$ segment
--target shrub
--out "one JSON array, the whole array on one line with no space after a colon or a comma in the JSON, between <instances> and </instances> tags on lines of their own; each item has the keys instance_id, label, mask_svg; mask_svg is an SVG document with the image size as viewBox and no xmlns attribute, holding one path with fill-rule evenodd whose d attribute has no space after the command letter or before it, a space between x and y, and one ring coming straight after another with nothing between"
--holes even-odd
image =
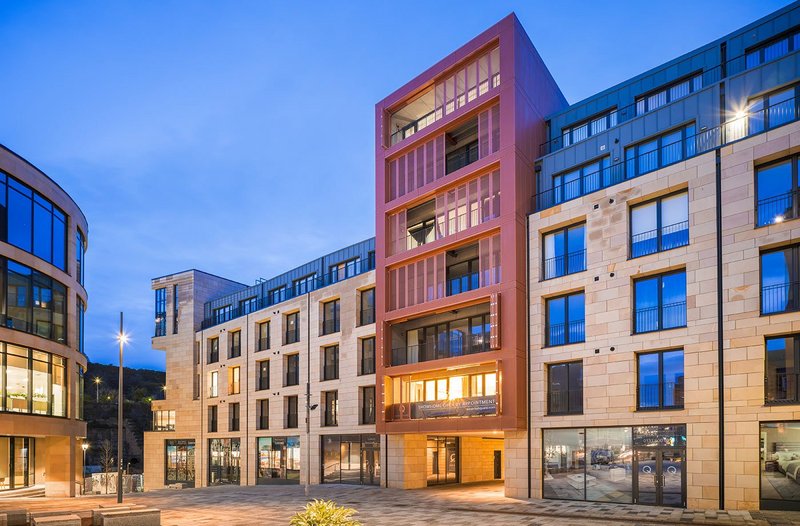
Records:
<instances>
[{"instance_id":1,"label":"shrub","mask_svg":"<svg viewBox=\"0 0 800 526\"><path fill-rule=\"evenodd\" d=\"M361 523L351 517L357 513L356 510L337 505L336 502L316 499L312 502L307 503L303 511L299 512L292 517L290 521L290 526L361 526Z\"/></svg>"}]
</instances>

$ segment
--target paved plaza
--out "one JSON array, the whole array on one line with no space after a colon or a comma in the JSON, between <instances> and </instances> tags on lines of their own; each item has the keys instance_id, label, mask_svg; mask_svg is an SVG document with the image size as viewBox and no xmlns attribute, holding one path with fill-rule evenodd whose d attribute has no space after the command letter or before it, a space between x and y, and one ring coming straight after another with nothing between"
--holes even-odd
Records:
<instances>
[{"instance_id":1,"label":"paved plaza","mask_svg":"<svg viewBox=\"0 0 800 526\"><path fill-rule=\"evenodd\" d=\"M415 526L429 525L468 526L487 523L493 526L558 524L587 526L619 524L640 526L666 524L723 525L739 526L800 525L800 512L698 511L642 506L543 500L525 502L502 497L502 484L470 484L408 491L367 487L326 485L311 487L310 498L330 499L358 510L358 518L364 525ZM307 502L301 486L225 486L221 487L177 490L160 490L125 496L125 502L142 504L162 510L162 525L167 526L204 526L287 525L291 516ZM115 502L115 495L82 497L74 499L0 499L0 509L26 508L31 511L48 510L81 510Z\"/></svg>"}]
</instances>

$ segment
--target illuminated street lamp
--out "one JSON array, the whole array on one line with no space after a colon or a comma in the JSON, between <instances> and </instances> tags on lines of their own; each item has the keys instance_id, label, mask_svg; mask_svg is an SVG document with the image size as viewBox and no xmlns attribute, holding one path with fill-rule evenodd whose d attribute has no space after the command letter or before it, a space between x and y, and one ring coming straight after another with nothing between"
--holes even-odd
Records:
<instances>
[{"instance_id":1,"label":"illuminated street lamp","mask_svg":"<svg viewBox=\"0 0 800 526\"><path fill-rule=\"evenodd\" d=\"M86 476L86 455L87 451L90 447L88 442L84 441L81 445L81 446L83 453L83 478L87 477Z\"/></svg>"},{"instance_id":2,"label":"illuminated street lamp","mask_svg":"<svg viewBox=\"0 0 800 526\"><path fill-rule=\"evenodd\" d=\"M119 344L119 359L118 382L118 415L117 430L118 434L117 441L117 503L123 503L123 478L122 474L123 444L123 391L123 347L128 341L128 335L124 332L123 325L123 313L120 311L120 325L117 337Z\"/></svg>"},{"instance_id":3,"label":"illuminated street lamp","mask_svg":"<svg viewBox=\"0 0 800 526\"><path fill-rule=\"evenodd\" d=\"M93 380L96 386L96 401L99 402L99 386L102 382L102 378L95 376Z\"/></svg>"}]
</instances>

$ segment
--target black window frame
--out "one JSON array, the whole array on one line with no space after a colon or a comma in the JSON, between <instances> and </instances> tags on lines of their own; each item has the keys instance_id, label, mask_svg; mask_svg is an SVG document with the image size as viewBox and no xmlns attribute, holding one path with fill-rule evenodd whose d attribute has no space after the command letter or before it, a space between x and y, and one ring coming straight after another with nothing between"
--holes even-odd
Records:
<instances>
[{"instance_id":1,"label":"black window frame","mask_svg":"<svg viewBox=\"0 0 800 526\"><path fill-rule=\"evenodd\" d=\"M285 396L285 408L284 429L294 429L298 428L298 409L299 399L297 395Z\"/></svg>"},{"instance_id":2,"label":"black window frame","mask_svg":"<svg viewBox=\"0 0 800 526\"><path fill-rule=\"evenodd\" d=\"M331 300L322 302L322 318L320 330L320 336L323 336L340 332L341 328L341 302L339 298L336 298ZM330 314L328 311L329 307L332 311Z\"/></svg>"},{"instance_id":3,"label":"black window frame","mask_svg":"<svg viewBox=\"0 0 800 526\"><path fill-rule=\"evenodd\" d=\"M587 270L587 225L586 221L581 221L552 230L543 232L541 237L542 255L542 277L541 281L545 281L568 275L579 273ZM561 266L564 268L562 273L557 273L551 277L547 277L548 260L546 257L545 244L545 239L549 236L558 234L563 233L565 237L565 255L560 257L564 260ZM579 227L584 227L584 242L582 250L571 252L569 246L569 231ZM583 261L581 269L569 272L570 266L569 264L571 255L576 254L582 252ZM549 259L558 259L560 256L555 256Z\"/></svg>"},{"instance_id":4,"label":"black window frame","mask_svg":"<svg viewBox=\"0 0 800 526\"><path fill-rule=\"evenodd\" d=\"M664 354L679 351L683 354L684 364L683 370L685 379L685 350L682 348L671 348L651 351L640 352L636 353L635 365L636 369L636 411L641 412L671 410L683 410L685 407L685 383L681 395L681 404L672 406L664 405L664 390L665 386L663 381L664 371L663 363L664 359ZM642 356L648 356L651 355L658 355L658 372L659 402L657 407L642 407L641 402L641 388L639 370L640 372L640 360Z\"/></svg>"},{"instance_id":5,"label":"black window frame","mask_svg":"<svg viewBox=\"0 0 800 526\"><path fill-rule=\"evenodd\" d=\"M692 94L702 90L704 87L704 71L700 69L668 83L634 97L635 116L640 116L664 107L677 100L684 99ZM687 94L673 99L670 93L671 89L687 81L689 84L689 90ZM663 91L665 94L665 103L655 108L649 108L648 99L654 95ZM696 88L694 81L698 76L700 79L700 86ZM643 104L643 109L641 113L639 111L639 104L640 100Z\"/></svg>"},{"instance_id":6,"label":"black window frame","mask_svg":"<svg viewBox=\"0 0 800 526\"><path fill-rule=\"evenodd\" d=\"M208 433L218 432L218 405L208 405Z\"/></svg>"},{"instance_id":7,"label":"black window frame","mask_svg":"<svg viewBox=\"0 0 800 526\"><path fill-rule=\"evenodd\" d=\"M323 347L322 352L322 356L323 360L322 367L321 381L339 380L339 365L340 349L338 344ZM329 364L329 354L332 357Z\"/></svg>"},{"instance_id":8,"label":"black window frame","mask_svg":"<svg viewBox=\"0 0 800 526\"><path fill-rule=\"evenodd\" d=\"M299 385L299 376L300 368L299 353L290 354L284 355L284 363L285 367L284 376L284 387L287 387Z\"/></svg>"},{"instance_id":9,"label":"black window frame","mask_svg":"<svg viewBox=\"0 0 800 526\"><path fill-rule=\"evenodd\" d=\"M746 47L744 54L744 70L754 68L781 58L787 56L800 48L796 45L795 39L800 35L800 26L794 26L794 27L780 33L762 42ZM771 46L779 42L784 39L787 39L787 53L766 61L765 57L765 50ZM748 59L750 55L757 52L759 55L757 64L748 65Z\"/></svg>"},{"instance_id":10,"label":"black window frame","mask_svg":"<svg viewBox=\"0 0 800 526\"><path fill-rule=\"evenodd\" d=\"M359 326L369 325L370 324L375 323L376 316L375 301L375 287L363 290L359 294L360 303L359 322ZM372 306L365 308L364 306L366 296L367 302ZM371 299L367 299L371 297Z\"/></svg>"},{"instance_id":11,"label":"black window frame","mask_svg":"<svg viewBox=\"0 0 800 526\"><path fill-rule=\"evenodd\" d=\"M795 312L800 311L800 243L796 243L759 251L759 312L760 316L769 316ZM788 287L787 298L787 306L786 310L765 312L764 307L763 263L763 255L785 251L789 251L789 282L784 286Z\"/></svg>"},{"instance_id":12,"label":"black window frame","mask_svg":"<svg viewBox=\"0 0 800 526\"><path fill-rule=\"evenodd\" d=\"M208 338L207 345L207 364L218 363L219 361L219 337L214 337L212 338Z\"/></svg>"},{"instance_id":13,"label":"black window frame","mask_svg":"<svg viewBox=\"0 0 800 526\"><path fill-rule=\"evenodd\" d=\"M173 327L172 334L178 334L179 316L179 297L178 290L179 292L179 287L176 283L173 287L173 292L172 296L173 307L172 311L173 319Z\"/></svg>"},{"instance_id":14,"label":"black window frame","mask_svg":"<svg viewBox=\"0 0 800 526\"><path fill-rule=\"evenodd\" d=\"M233 402L229 404L229 425L228 432L236 432L240 431L240 402Z\"/></svg>"},{"instance_id":15,"label":"black window frame","mask_svg":"<svg viewBox=\"0 0 800 526\"><path fill-rule=\"evenodd\" d=\"M256 348L256 352L264 351L269 350L271 346L270 335L270 319L265 321L259 322L256 323L257 344ZM262 336L262 334L266 334L266 336Z\"/></svg>"},{"instance_id":16,"label":"black window frame","mask_svg":"<svg viewBox=\"0 0 800 526\"><path fill-rule=\"evenodd\" d=\"M560 138L562 143L562 147L568 147L588 139L593 136L603 133L619 124L619 118L617 114L618 106L614 106L591 117L563 127L562 126ZM592 133L592 124L604 119L606 127L602 130L596 133ZM574 136L576 130L581 128L587 126L586 137L581 139L576 140ZM564 136L569 134L569 140L565 142Z\"/></svg>"},{"instance_id":17,"label":"black window frame","mask_svg":"<svg viewBox=\"0 0 800 526\"><path fill-rule=\"evenodd\" d=\"M696 144L693 149L695 152L690 154L687 146L690 140L697 136L697 127L696 122L692 121L650 137L641 140L624 148L622 160L624 167L625 180L636 178L659 170L686 160L697 155L697 149ZM681 157L676 161L664 164L663 160L664 138L679 131L681 134ZM639 167L641 154L640 149L642 145L653 142L656 141L656 161L653 169L645 171L640 171ZM628 157L628 151L633 150L634 154L630 160ZM630 165L633 161L634 172L631 174ZM690 135L687 133L691 127L693 133Z\"/></svg>"},{"instance_id":18,"label":"black window frame","mask_svg":"<svg viewBox=\"0 0 800 526\"><path fill-rule=\"evenodd\" d=\"M256 386L257 391L270 389L270 359L260 360L256 362L257 367Z\"/></svg>"},{"instance_id":19,"label":"black window frame","mask_svg":"<svg viewBox=\"0 0 800 526\"><path fill-rule=\"evenodd\" d=\"M292 312L294 313L289 313L284 316L284 325L286 328L284 336L284 345L288 345L300 342L300 333L299 312ZM290 319L294 319L294 330L288 329Z\"/></svg>"},{"instance_id":20,"label":"black window frame","mask_svg":"<svg viewBox=\"0 0 800 526\"><path fill-rule=\"evenodd\" d=\"M632 322L632 334L645 334L668 330L686 328L688 324L687 300L688 296L688 289L686 292L683 303L684 305L684 325L664 328L663 323L663 311L664 307L663 298L663 278L670 275L683 273L686 280L686 269L682 268L676 270L634 278L632 285L633 311ZM648 280L658 278L658 303L657 307L658 311L658 327L652 330L640 331L636 331L636 315L639 309L636 306L636 283L640 281Z\"/></svg>"},{"instance_id":21,"label":"black window frame","mask_svg":"<svg viewBox=\"0 0 800 526\"><path fill-rule=\"evenodd\" d=\"M263 399L258 399L257 401L256 430L265 430L269 429L269 401L268 397Z\"/></svg>"},{"instance_id":22,"label":"black window frame","mask_svg":"<svg viewBox=\"0 0 800 526\"><path fill-rule=\"evenodd\" d=\"M359 353L360 351L359 361L358 376L373 374L375 374L376 340L376 336L374 336L359 339ZM364 342L371 341L372 348L371 351L371 360L367 360L365 357L364 348ZM371 367L365 367L370 364L371 362Z\"/></svg>"},{"instance_id":23,"label":"black window frame","mask_svg":"<svg viewBox=\"0 0 800 526\"><path fill-rule=\"evenodd\" d=\"M690 213L688 206L690 202L688 194L688 189L683 189L640 202L630 206L628 212L628 223L629 227L628 242L629 259L636 259L650 255L664 252L689 245L691 241L689 234L689 223ZM662 202L666 199L680 195L685 193L687 197L687 219L682 223L686 223L687 238L686 243L682 245L678 245L668 248L663 248L663 231L664 225L662 225ZM657 251L649 252L638 255L634 255L633 226L633 213L635 209L653 204L654 202L656 206Z\"/></svg>"},{"instance_id":24,"label":"black window frame","mask_svg":"<svg viewBox=\"0 0 800 526\"><path fill-rule=\"evenodd\" d=\"M237 358L241 356L241 330L237 330L235 331L230 331L228 334L228 359Z\"/></svg>"},{"instance_id":25,"label":"black window frame","mask_svg":"<svg viewBox=\"0 0 800 526\"><path fill-rule=\"evenodd\" d=\"M159 337L166 336L167 331L166 328L166 309L167 311L166 287L162 287L155 290L155 304L154 308L155 314L155 328L154 337Z\"/></svg>"},{"instance_id":26,"label":"black window frame","mask_svg":"<svg viewBox=\"0 0 800 526\"><path fill-rule=\"evenodd\" d=\"M360 400L359 423L361 425L374 425L376 422L376 387L373 385L369 386L363 386L359 388L361 392ZM371 406L367 404L368 398L372 400Z\"/></svg>"},{"instance_id":27,"label":"black window frame","mask_svg":"<svg viewBox=\"0 0 800 526\"><path fill-rule=\"evenodd\" d=\"M547 364L547 416L576 415L583 414L583 360L575 360L573 361ZM554 368L566 367L566 374L567 382L566 390L561 389L557 392L567 392L567 409L563 411L554 410L553 397L554 390L552 384L553 376L552 372ZM580 376L581 380L580 391L580 407L573 408L571 392L578 389L569 384L570 374L570 367L580 367Z\"/></svg>"},{"instance_id":28,"label":"black window frame","mask_svg":"<svg viewBox=\"0 0 800 526\"><path fill-rule=\"evenodd\" d=\"M760 217L759 210L763 202L780 196L763 199L759 201L758 195L759 179L759 170L768 169L787 162L790 163L792 174L792 188L788 193L791 195L792 205L791 217L783 216L781 222L800 218L800 203L797 202L800 197L800 177L798 173L798 165L800 162L800 154L789 155L754 167L754 184L755 188L754 195L755 221L755 228L764 228L776 224L775 222L763 223L759 221Z\"/></svg>"},{"instance_id":29,"label":"black window frame","mask_svg":"<svg viewBox=\"0 0 800 526\"><path fill-rule=\"evenodd\" d=\"M584 343L586 339L586 320L585 309L586 305L585 290L580 290L545 298L545 348L560 347L580 343ZM563 298L565 301L564 326L565 342L560 344L552 344L550 340L550 324L549 305L550 301L557 300ZM569 298L578 295L584 295L584 307L583 328L581 332L583 336L581 340L572 341L569 337L570 331L569 326L574 321L570 319L569 312Z\"/></svg>"},{"instance_id":30,"label":"black window frame","mask_svg":"<svg viewBox=\"0 0 800 526\"><path fill-rule=\"evenodd\" d=\"M338 399L339 401L338 390L329 390L322 393L323 410L322 427L338 427Z\"/></svg>"}]
</instances>

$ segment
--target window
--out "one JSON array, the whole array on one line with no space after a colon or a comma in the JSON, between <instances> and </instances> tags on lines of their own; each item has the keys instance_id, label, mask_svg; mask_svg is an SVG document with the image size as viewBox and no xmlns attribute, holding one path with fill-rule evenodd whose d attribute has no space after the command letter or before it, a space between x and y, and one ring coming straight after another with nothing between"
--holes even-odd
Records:
<instances>
[{"instance_id":1,"label":"window","mask_svg":"<svg viewBox=\"0 0 800 526\"><path fill-rule=\"evenodd\" d=\"M253 312L258 310L258 298L254 296L243 300L239 300L239 315L245 315Z\"/></svg>"},{"instance_id":2,"label":"window","mask_svg":"<svg viewBox=\"0 0 800 526\"><path fill-rule=\"evenodd\" d=\"M0 234L0 239L32 254L66 272L66 246L67 218L64 212L43 196L29 187L0 171L0 223L5 227ZM78 265L78 280L83 285L82 265ZM78 247L77 255L82 263L83 243Z\"/></svg>"},{"instance_id":3,"label":"window","mask_svg":"<svg viewBox=\"0 0 800 526\"><path fill-rule=\"evenodd\" d=\"M173 292L172 296L173 302L173 310L172 308L173 321L172 334L178 334L179 310L179 304L178 285L173 285Z\"/></svg>"},{"instance_id":4,"label":"window","mask_svg":"<svg viewBox=\"0 0 800 526\"><path fill-rule=\"evenodd\" d=\"M323 348L323 363L322 380L324 381L338 379L339 377L339 346L336 345Z\"/></svg>"},{"instance_id":5,"label":"window","mask_svg":"<svg viewBox=\"0 0 800 526\"><path fill-rule=\"evenodd\" d=\"M153 431L175 431L175 410L158 410L153 412Z\"/></svg>"},{"instance_id":6,"label":"window","mask_svg":"<svg viewBox=\"0 0 800 526\"><path fill-rule=\"evenodd\" d=\"M543 260L544 279L549 279L586 270L586 225L583 223L578 225L569 226L544 235L543 242Z\"/></svg>"},{"instance_id":7,"label":"window","mask_svg":"<svg viewBox=\"0 0 800 526\"><path fill-rule=\"evenodd\" d=\"M582 361L554 364L548 366L548 404L547 409L549 415L579 414L583 413L583 384Z\"/></svg>"},{"instance_id":8,"label":"window","mask_svg":"<svg viewBox=\"0 0 800 526\"><path fill-rule=\"evenodd\" d=\"M269 303L273 305L282 302L286 300L287 298L288 287L286 285L273 289L268 292Z\"/></svg>"},{"instance_id":9,"label":"window","mask_svg":"<svg viewBox=\"0 0 800 526\"><path fill-rule=\"evenodd\" d=\"M402 365L489 351L490 329L489 314L479 314L472 316L406 331L406 346L392 349L392 365Z\"/></svg>"},{"instance_id":10,"label":"window","mask_svg":"<svg viewBox=\"0 0 800 526\"><path fill-rule=\"evenodd\" d=\"M219 324L232 319L233 315L232 307L230 304L225 306L213 309L213 316L214 324Z\"/></svg>"},{"instance_id":11,"label":"window","mask_svg":"<svg viewBox=\"0 0 800 526\"><path fill-rule=\"evenodd\" d=\"M257 361L257 371L256 390L266 390L270 389L270 360Z\"/></svg>"},{"instance_id":12,"label":"window","mask_svg":"<svg viewBox=\"0 0 800 526\"><path fill-rule=\"evenodd\" d=\"M322 304L322 320L321 335L331 334L340 331L340 301L337 299Z\"/></svg>"},{"instance_id":13,"label":"window","mask_svg":"<svg viewBox=\"0 0 800 526\"><path fill-rule=\"evenodd\" d=\"M67 317L66 286L46 275L11 260L0 259L0 284L5 283L5 287L0 286L0 290L5 293L5 328L22 331L66 345L66 321Z\"/></svg>"},{"instance_id":14,"label":"window","mask_svg":"<svg viewBox=\"0 0 800 526\"><path fill-rule=\"evenodd\" d=\"M228 370L228 394L231 395L240 394L240 366L230 367Z\"/></svg>"},{"instance_id":15,"label":"window","mask_svg":"<svg viewBox=\"0 0 800 526\"><path fill-rule=\"evenodd\" d=\"M695 136L695 124L687 126L645 141L625 149L626 166L626 178L633 178L648 173L696 155Z\"/></svg>"},{"instance_id":16,"label":"window","mask_svg":"<svg viewBox=\"0 0 800 526\"><path fill-rule=\"evenodd\" d=\"M688 245L689 237L688 192L683 192L660 198L632 207L630 215L631 226L630 253L633 258Z\"/></svg>"},{"instance_id":17,"label":"window","mask_svg":"<svg viewBox=\"0 0 800 526\"><path fill-rule=\"evenodd\" d=\"M257 401L257 413L256 428L259 430L264 430L269 429L269 399L261 399Z\"/></svg>"},{"instance_id":18,"label":"window","mask_svg":"<svg viewBox=\"0 0 800 526\"><path fill-rule=\"evenodd\" d=\"M747 51L746 54L745 67L749 69L784 56L796 50L800 49L800 33L795 29L788 34L760 45Z\"/></svg>"},{"instance_id":19,"label":"window","mask_svg":"<svg viewBox=\"0 0 800 526\"><path fill-rule=\"evenodd\" d=\"M354 276L358 274L360 269L360 257L356 257L356 258L330 266L329 269L330 283L334 283Z\"/></svg>"},{"instance_id":20,"label":"window","mask_svg":"<svg viewBox=\"0 0 800 526\"><path fill-rule=\"evenodd\" d=\"M194 488L195 478L195 444L194 440L165 440L165 462L164 471L165 475L164 484L167 485L181 483Z\"/></svg>"},{"instance_id":21,"label":"window","mask_svg":"<svg viewBox=\"0 0 800 526\"><path fill-rule=\"evenodd\" d=\"M447 278L447 295L450 296L477 289L479 286L479 259L478 257L450 265L446 268Z\"/></svg>"},{"instance_id":22,"label":"window","mask_svg":"<svg viewBox=\"0 0 800 526\"><path fill-rule=\"evenodd\" d=\"M374 288L366 290L360 292L360 304L359 325L361 326L375 323L375 289Z\"/></svg>"},{"instance_id":23,"label":"window","mask_svg":"<svg viewBox=\"0 0 800 526\"><path fill-rule=\"evenodd\" d=\"M634 333L640 333L649 332L686 326L686 276L684 270L634 280L634 303L635 307L634 320Z\"/></svg>"},{"instance_id":24,"label":"window","mask_svg":"<svg viewBox=\"0 0 800 526\"><path fill-rule=\"evenodd\" d=\"M166 336L166 288L160 288L155 290L155 337Z\"/></svg>"},{"instance_id":25,"label":"window","mask_svg":"<svg viewBox=\"0 0 800 526\"><path fill-rule=\"evenodd\" d=\"M798 380L800 373L800 336L796 335L770 337L765 340L766 355L765 378L765 403L800 403L800 395L798 391Z\"/></svg>"},{"instance_id":26,"label":"window","mask_svg":"<svg viewBox=\"0 0 800 526\"><path fill-rule=\"evenodd\" d=\"M209 397L218 397L219 390L218 389L218 379L219 375L218 371L212 371L209 376Z\"/></svg>"},{"instance_id":27,"label":"window","mask_svg":"<svg viewBox=\"0 0 800 526\"><path fill-rule=\"evenodd\" d=\"M241 356L241 331L233 331L229 333L229 337L228 342L229 346L228 351L228 358L236 358Z\"/></svg>"},{"instance_id":28,"label":"window","mask_svg":"<svg viewBox=\"0 0 800 526\"><path fill-rule=\"evenodd\" d=\"M295 312L295 313L288 314L284 317L285 325L285 338L284 343L288 345L289 344L295 343L300 341L299 324L299 313Z\"/></svg>"},{"instance_id":29,"label":"window","mask_svg":"<svg viewBox=\"0 0 800 526\"><path fill-rule=\"evenodd\" d=\"M84 237L79 227L76 231L76 275L78 282L82 285L84 285L85 261L85 251L86 247Z\"/></svg>"},{"instance_id":30,"label":"window","mask_svg":"<svg viewBox=\"0 0 800 526\"><path fill-rule=\"evenodd\" d=\"M285 412L286 410L285 428L298 428L298 396L294 396L289 396L285 397Z\"/></svg>"},{"instance_id":31,"label":"window","mask_svg":"<svg viewBox=\"0 0 800 526\"><path fill-rule=\"evenodd\" d=\"M239 431L240 425L240 403L230 403L229 406L229 431L233 432L235 431Z\"/></svg>"},{"instance_id":32,"label":"window","mask_svg":"<svg viewBox=\"0 0 800 526\"><path fill-rule=\"evenodd\" d=\"M797 86L788 88L751 99L747 109L747 122L748 134L754 134L780 126L793 121L797 119Z\"/></svg>"},{"instance_id":33,"label":"window","mask_svg":"<svg viewBox=\"0 0 800 526\"><path fill-rule=\"evenodd\" d=\"M61 417L67 417L67 389L66 360L60 356L37 350L0 342L0 411L46 415ZM82 379L82 371L78 379Z\"/></svg>"},{"instance_id":34,"label":"window","mask_svg":"<svg viewBox=\"0 0 800 526\"><path fill-rule=\"evenodd\" d=\"M563 296L552 298L546 300L546 341L545 345L549 347L576 343L585 341L585 300L583 291Z\"/></svg>"},{"instance_id":35,"label":"window","mask_svg":"<svg viewBox=\"0 0 800 526\"><path fill-rule=\"evenodd\" d=\"M77 323L77 338L78 350L80 353L85 355L85 305L83 301L80 297L76 297Z\"/></svg>"},{"instance_id":36,"label":"window","mask_svg":"<svg viewBox=\"0 0 800 526\"><path fill-rule=\"evenodd\" d=\"M571 200L586 194L619 182L622 178L613 176L619 171L611 169L609 157L605 157L596 161L591 162L566 172L559 173L553 177L552 190L541 195L544 202L540 203L544 208L560 203Z\"/></svg>"},{"instance_id":37,"label":"window","mask_svg":"<svg viewBox=\"0 0 800 526\"><path fill-rule=\"evenodd\" d=\"M359 375L375 374L375 336L366 338L360 340L360 346Z\"/></svg>"},{"instance_id":38,"label":"window","mask_svg":"<svg viewBox=\"0 0 800 526\"><path fill-rule=\"evenodd\" d=\"M294 295L297 296L304 294L313 290L315 290L316 273L315 273L293 281L293 285Z\"/></svg>"},{"instance_id":39,"label":"window","mask_svg":"<svg viewBox=\"0 0 800 526\"><path fill-rule=\"evenodd\" d=\"M218 406L212 405L208 407L208 432L217 432L217 426Z\"/></svg>"},{"instance_id":40,"label":"window","mask_svg":"<svg viewBox=\"0 0 800 526\"><path fill-rule=\"evenodd\" d=\"M565 128L562 131L563 146L569 146L575 143L602 132L617 125L617 111L614 109L592 119L588 121Z\"/></svg>"},{"instance_id":41,"label":"window","mask_svg":"<svg viewBox=\"0 0 800 526\"><path fill-rule=\"evenodd\" d=\"M322 392L323 410L323 419L322 426L338 426L338 391L334 391Z\"/></svg>"},{"instance_id":42,"label":"window","mask_svg":"<svg viewBox=\"0 0 800 526\"><path fill-rule=\"evenodd\" d=\"M210 338L207 343L208 347L208 359L207 363L211 364L219 361L219 338Z\"/></svg>"},{"instance_id":43,"label":"window","mask_svg":"<svg viewBox=\"0 0 800 526\"><path fill-rule=\"evenodd\" d=\"M360 397L361 401L360 424L375 424L375 386L367 386L361 388L361 395Z\"/></svg>"},{"instance_id":44,"label":"window","mask_svg":"<svg viewBox=\"0 0 800 526\"><path fill-rule=\"evenodd\" d=\"M671 350L637 354L638 379L637 384L637 406L638 410L651 409L682 409L684 402L684 355L683 350Z\"/></svg>"},{"instance_id":45,"label":"window","mask_svg":"<svg viewBox=\"0 0 800 526\"><path fill-rule=\"evenodd\" d=\"M457 417L461 418L466 417L493 416L498 414L498 380L496 372L479 372L472 374L464 373L450 376L420 379L407 376L392 378L392 389L394 403L389 410L394 418L419 419Z\"/></svg>"},{"instance_id":46,"label":"window","mask_svg":"<svg viewBox=\"0 0 800 526\"><path fill-rule=\"evenodd\" d=\"M82 365L77 365L77 382L76 387L78 396L77 405L77 412L76 417L81 420L84 420L85 382L85 371ZM0 404L2 404L2 400L0 400Z\"/></svg>"},{"instance_id":47,"label":"window","mask_svg":"<svg viewBox=\"0 0 800 526\"><path fill-rule=\"evenodd\" d=\"M257 351L262 351L270 349L270 321L264 321L266 322L257 323Z\"/></svg>"},{"instance_id":48,"label":"window","mask_svg":"<svg viewBox=\"0 0 800 526\"><path fill-rule=\"evenodd\" d=\"M798 203L798 157L788 158L756 168L756 190L757 194L756 215L756 226L762 226L779 223L785 220L798 218L800 210Z\"/></svg>"},{"instance_id":49,"label":"window","mask_svg":"<svg viewBox=\"0 0 800 526\"><path fill-rule=\"evenodd\" d=\"M762 252L761 257L761 314L763 315L797 311L800 310L800 270L800 245L791 246Z\"/></svg>"},{"instance_id":50,"label":"window","mask_svg":"<svg viewBox=\"0 0 800 526\"><path fill-rule=\"evenodd\" d=\"M299 354L293 354L284 356L285 364L285 379L284 386L290 386L299 385Z\"/></svg>"},{"instance_id":51,"label":"window","mask_svg":"<svg viewBox=\"0 0 800 526\"><path fill-rule=\"evenodd\" d=\"M636 114L641 115L645 113L656 109L669 103L684 97L701 89L703 84L702 73L698 73L686 79L681 80L648 95L636 98Z\"/></svg>"}]
</instances>

